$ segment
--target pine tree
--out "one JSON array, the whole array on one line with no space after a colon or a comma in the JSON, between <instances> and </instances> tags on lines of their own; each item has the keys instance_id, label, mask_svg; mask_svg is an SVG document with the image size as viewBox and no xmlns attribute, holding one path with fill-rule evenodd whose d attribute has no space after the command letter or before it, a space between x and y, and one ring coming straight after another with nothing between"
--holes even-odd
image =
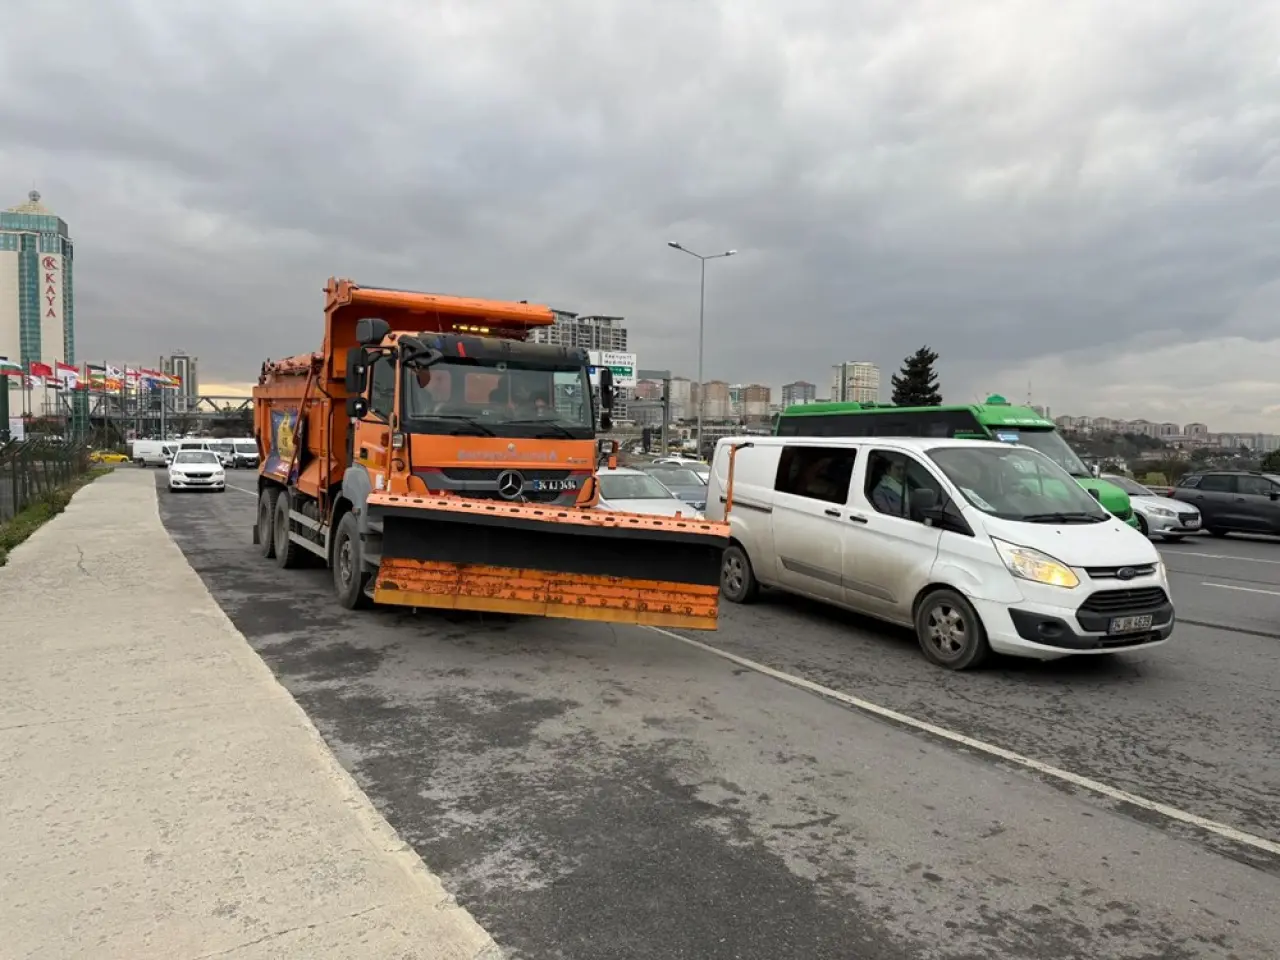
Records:
<instances>
[{"instance_id":1,"label":"pine tree","mask_svg":"<svg viewBox=\"0 0 1280 960\"><path fill-rule=\"evenodd\" d=\"M942 402L937 373L933 367L939 356L926 345L904 360L900 373L892 376L892 402L899 406L940 406Z\"/></svg>"}]
</instances>

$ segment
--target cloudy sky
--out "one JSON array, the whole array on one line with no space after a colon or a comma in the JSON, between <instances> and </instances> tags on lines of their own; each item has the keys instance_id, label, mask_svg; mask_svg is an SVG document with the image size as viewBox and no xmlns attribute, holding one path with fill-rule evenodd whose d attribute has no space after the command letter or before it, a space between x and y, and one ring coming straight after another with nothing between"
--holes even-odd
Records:
<instances>
[{"instance_id":1,"label":"cloudy sky","mask_svg":"<svg viewBox=\"0 0 1280 960\"><path fill-rule=\"evenodd\" d=\"M19 203L34 183L76 237L79 358L141 362L178 348L200 356L204 382L247 383L264 359L318 346L322 283L332 273L364 283L546 302L567 310L625 315L641 365L696 372L697 262L666 248L671 238L703 253L735 247L741 255L709 265L706 376L736 381L828 383L831 362L870 358L889 370L923 342L940 352L945 397L963 401L994 390L1068 412L1209 422L1215 429L1280 429L1280 0L387 0L7 0L0 52L0 204Z\"/></svg>"}]
</instances>

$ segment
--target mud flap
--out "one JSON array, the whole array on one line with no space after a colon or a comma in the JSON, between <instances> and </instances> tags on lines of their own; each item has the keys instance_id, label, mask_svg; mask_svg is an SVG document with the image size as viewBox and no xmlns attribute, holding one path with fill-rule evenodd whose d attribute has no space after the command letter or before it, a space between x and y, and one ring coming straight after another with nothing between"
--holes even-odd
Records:
<instances>
[{"instance_id":1,"label":"mud flap","mask_svg":"<svg viewBox=\"0 0 1280 960\"><path fill-rule=\"evenodd\" d=\"M374 586L374 601L381 603L709 630L717 627L721 555L728 542L728 525L700 520L456 499L441 499L373 494L367 501L370 516L383 520L382 559Z\"/></svg>"}]
</instances>

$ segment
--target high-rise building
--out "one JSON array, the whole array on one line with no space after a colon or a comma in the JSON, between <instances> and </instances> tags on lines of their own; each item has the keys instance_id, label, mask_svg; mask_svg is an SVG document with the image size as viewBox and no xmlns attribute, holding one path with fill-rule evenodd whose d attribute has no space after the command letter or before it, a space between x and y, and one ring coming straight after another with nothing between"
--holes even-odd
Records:
<instances>
[{"instance_id":1,"label":"high-rise building","mask_svg":"<svg viewBox=\"0 0 1280 960\"><path fill-rule=\"evenodd\" d=\"M853 361L833 365L831 381L831 401L838 402L874 403L879 401L880 379L880 370L876 364L864 361Z\"/></svg>"},{"instance_id":2,"label":"high-rise building","mask_svg":"<svg viewBox=\"0 0 1280 960\"><path fill-rule=\"evenodd\" d=\"M600 316L581 316L567 311L553 310L555 321L553 325L534 330L529 338L532 342L584 348L590 350L625 352L627 348L627 331L622 317Z\"/></svg>"},{"instance_id":3,"label":"high-rise building","mask_svg":"<svg viewBox=\"0 0 1280 960\"><path fill-rule=\"evenodd\" d=\"M771 388L767 386L758 384L736 384L729 387L731 415L744 418L760 418L768 416L771 397Z\"/></svg>"},{"instance_id":4,"label":"high-rise building","mask_svg":"<svg viewBox=\"0 0 1280 960\"><path fill-rule=\"evenodd\" d=\"M0 356L18 364L43 363L54 369L56 362L75 363L75 343L73 269L73 243L69 237L67 224L41 203L40 193L32 190L26 202L0 212ZM6 378L12 388L21 384L20 377Z\"/></svg>"},{"instance_id":5,"label":"high-rise building","mask_svg":"<svg viewBox=\"0 0 1280 960\"><path fill-rule=\"evenodd\" d=\"M687 378L679 377L674 377L670 379L668 396L669 414L673 422L696 419L696 410L694 405L696 396L696 385Z\"/></svg>"},{"instance_id":6,"label":"high-rise building","mask_svg":"<svg viewBox=\"0 0 1280 960\"><path fill-rule=\"evenodd\" d=\"M784 408L794 405L814 403L816 396L816 385L805 381L797 381L783 385L781 392L781 403Z\"/></svg>"},{"instance_id":7,"label":"high-rise building","mask_svg":"<svg viewBox=\"0 0 1280 960\"><path fill-rule=\"evenodd\" d=\"M730 398L730 385L724 381L709 381L702 386L698 393L697 403L702 404L702 415L704 420L713 420L728 419L732 414L732 408ZM696 419L697 410L693 412Z\"/></svg>"},{"instance_id":8,"label":"high-rise building","mask_svg":"<svg viewBox=\"0 0 1280 960\"><path fill-rule=\"evenodd\" d=\"M182 412L195 409L198 398L198 359L182 353L176 353L168 357L160 357L161 371L167 374L179 377L181 382L177 389L173 391L173 406L175 411Z\"/></svg>"}]
</instances>

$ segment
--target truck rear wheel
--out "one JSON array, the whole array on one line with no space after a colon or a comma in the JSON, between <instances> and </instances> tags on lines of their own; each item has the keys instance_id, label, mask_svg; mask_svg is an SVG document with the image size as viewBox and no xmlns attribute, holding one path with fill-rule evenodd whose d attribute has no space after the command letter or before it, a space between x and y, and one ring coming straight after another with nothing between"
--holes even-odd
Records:
<instances>
[{"instance_id":1,"label":"truck rear wheel","mask_svg":"<svg viewBox=\"0 0 1280 960\"><path fill-rule=\"evenodd\" d=\"M277 500L280 492L278 488L272 487L266 487L260 492L257 517L257 537L260 554L265 558L270 559L275 557L274 526L274 520Z\"/></svg>"},{"instance_id":2,"label":"truck rear wheel","mask_svg":"<svg viewBox=\"0 0 1280 960\"><path fill-rule=\"evenodd\" d=\"M275 509L273 534L276 565L283 569L293 569L302 565L302 556L305 551L296 543L290 539L290 525L289 514L291 498L285 493L277 497Z\"/></svg>"},{"instance_id":3,"label":"truck rear wheel","mask_svg":"<svg viewBox=\"0 0 1280 960\"><path fill-rule=\"evenodd\" d=\"M340 605L347 609L361 609L371 605L371 601L365 591L372 573L364 569L363 552L356 519L352 513L346 513L339 522L335 538L332 567L335 590Z\"/></svg>"}]
</instances>

